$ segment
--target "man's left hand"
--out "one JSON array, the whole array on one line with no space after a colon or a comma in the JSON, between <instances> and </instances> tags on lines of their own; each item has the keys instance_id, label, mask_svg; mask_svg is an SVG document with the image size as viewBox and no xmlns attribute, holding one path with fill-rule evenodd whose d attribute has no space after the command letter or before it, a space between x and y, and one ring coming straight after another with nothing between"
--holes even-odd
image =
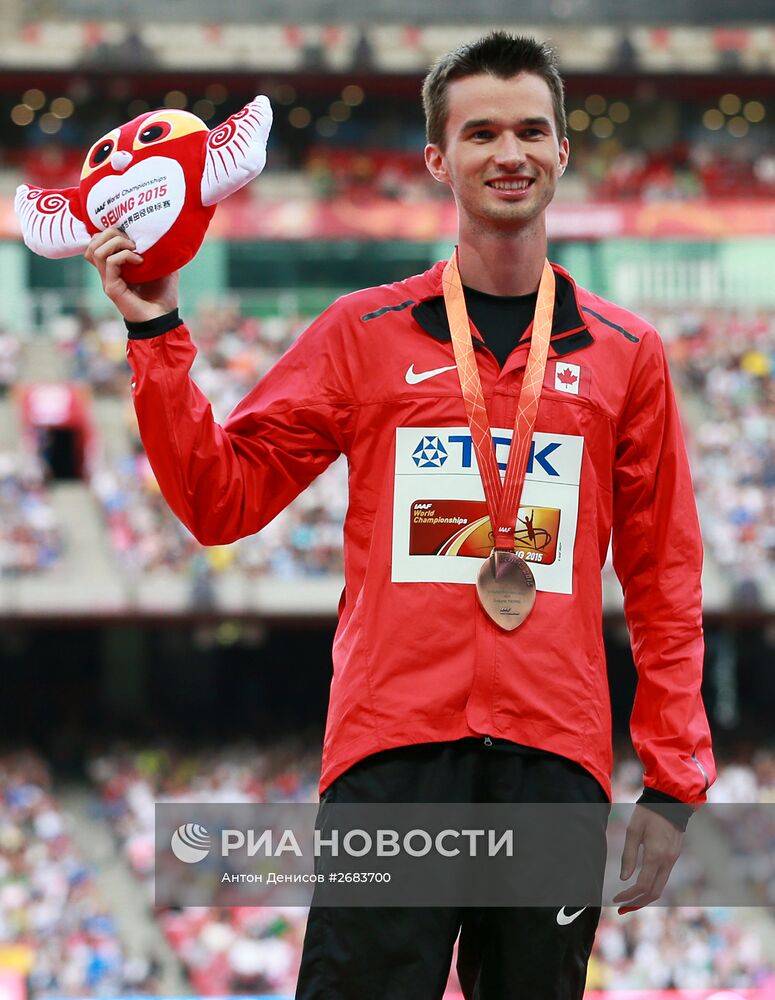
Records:
<instances>
[{"instance_id":1,"label":"man's left hand","mask_svg":"<svg viewBox=\"0 0 775 1000\"><path fill-rule=\"evenodd\" d=\"M642 863L636 882L613 898L613 903L625 903L617 909L620 915L637 910L659 899L681 851L683 833L670 821L653 810L641 805L636 805L626 833L619 878L624 882L632 876L638 860L639 852L642 846Z\"/></svg>"}]
</instances>

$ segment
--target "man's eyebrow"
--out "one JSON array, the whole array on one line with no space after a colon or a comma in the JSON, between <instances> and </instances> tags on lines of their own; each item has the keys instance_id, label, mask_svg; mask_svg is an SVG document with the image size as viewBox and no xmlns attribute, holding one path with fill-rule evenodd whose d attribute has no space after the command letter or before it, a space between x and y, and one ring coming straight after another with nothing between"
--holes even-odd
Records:
<instances>
[{"instance_id":1,"label":"man's eyebrow","mask_svg":"<svg viewBox=\"0 0 775 1000\"><path fill-rule=\"evenodd\" d=\"M497 124L494 120L485 118L480 119L471 119L466 121L461 127L460 132L465 132L475 128L479 128L485 126L491 126ZM546 118L542 116L531 117L520 120L517 124L521 126L530 125L542 126L551 128L552 123Z\"/></svg>"},{"instance_id":2,"label":"man's eyebrow","mask_svg":"<svg viewBox=\"0 0 775 1000\"><path fill-rule=\"evenodd\" d=\"M492 125L495 123L490 119L469 119L460 127L460 132L464 132L474 128L488 125Z\"/></svg>"}]
</instances>

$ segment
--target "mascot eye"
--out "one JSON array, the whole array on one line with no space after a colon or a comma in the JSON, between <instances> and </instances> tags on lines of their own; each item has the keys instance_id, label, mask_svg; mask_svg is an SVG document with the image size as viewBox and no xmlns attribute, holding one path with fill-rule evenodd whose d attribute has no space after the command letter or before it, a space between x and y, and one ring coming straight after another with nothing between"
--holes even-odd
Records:
<instances>
[{"instance_id":1,"label":"mascot eye","mask_svg":"<svg viewBox=\"0 0 775 1000\"><path fill-rule=\"evenodd\" d=\"M194 133L201 133L204 140L209 131L204 122L193 114L180 110L167 108L152 113L136 123L131 123L134 131L134 137L132 145L133 150L141 150L145 147L174 141Z\"/></svg>"},{"instance_id":2,"label":"mascot eye","mask_svg":"<svg viewBox=\"0 0 775 1000\"><path fill-rule=\"evenodd\" d=\"M89 160L89 166L96 167L103 163L109 157L113 150L115 145L112 139L103 142L93 150Z\"/></svg>"},{"instance_id":3,"label":"mascot eye","mask_svg":"<svg viewBox=\"0 0 775 1000\"><path fill-rule=\"evenodd\" d=\"M139 133L138 138L141 144L150 144L168 136L171 131L171 127L169 123L163 121L156 122L146 127Z\"/></svg>"}]
</instances>

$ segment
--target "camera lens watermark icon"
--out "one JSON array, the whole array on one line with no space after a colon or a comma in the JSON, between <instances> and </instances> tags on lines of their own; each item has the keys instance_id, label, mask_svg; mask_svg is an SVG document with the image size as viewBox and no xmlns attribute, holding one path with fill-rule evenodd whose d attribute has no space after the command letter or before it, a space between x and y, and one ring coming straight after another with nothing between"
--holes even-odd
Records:
<instances>
[{"instance_id":1,"label":"camera lens watermark icon","mask_svg":"<svg viewBox=\"0 0 775 1000\"><path fill-rule=\"evenodd\" d=\"M211 842L210 836L206 828L198 824L188 823L177 828L174 832L171 839L171 848L173 853L180 861L190 864L203 860L209 853Z\"/></svg>"}]
</instances>

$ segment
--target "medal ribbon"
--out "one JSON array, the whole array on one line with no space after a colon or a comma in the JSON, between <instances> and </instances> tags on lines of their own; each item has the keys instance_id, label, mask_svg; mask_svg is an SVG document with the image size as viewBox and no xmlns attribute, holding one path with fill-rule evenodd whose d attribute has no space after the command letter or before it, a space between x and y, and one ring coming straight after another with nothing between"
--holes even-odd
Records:
<instances>
[{"instance_id":1,"label":"medal ribbon","mask_svg":"<svg viewBox=\"0 0 775 1000\"><path fill-rule=\"evenodd\" d=\"M501 480L474 351L471 332L459 270L456 248L446 265L442 277L442 286L456 364L492 528L496 550L514 551L516 527L520 501L543 382L550 339L555 295L555 276L549 262L545 259L539 287L528 359L519 397L515 425L504 482Z\"/></svg>"}]
</instances>

